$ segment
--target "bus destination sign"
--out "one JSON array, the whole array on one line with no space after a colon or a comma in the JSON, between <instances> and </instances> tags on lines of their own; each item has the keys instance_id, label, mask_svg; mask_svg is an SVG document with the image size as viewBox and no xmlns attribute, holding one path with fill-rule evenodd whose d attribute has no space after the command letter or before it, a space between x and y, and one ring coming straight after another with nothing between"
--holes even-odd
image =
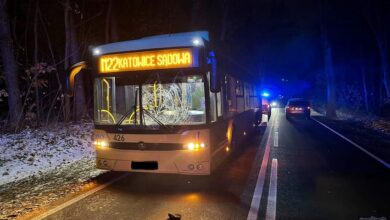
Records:
<instances>
[{"instance_id":1,"label":"bus destination sign","mask_svg":"<svg viewBox=\"0 0 390 220\"><path fill-rule=\"evenodd\" d=\"M147 51L137 52L133 52L114 54L110 54L99 57L99 73L111 73L131 71L151 70L158 69L183 68L195 67L198 66L197 55L193 49L189 48L181 48L179 49L170 49Z\"/></svg>"}]
</instances>

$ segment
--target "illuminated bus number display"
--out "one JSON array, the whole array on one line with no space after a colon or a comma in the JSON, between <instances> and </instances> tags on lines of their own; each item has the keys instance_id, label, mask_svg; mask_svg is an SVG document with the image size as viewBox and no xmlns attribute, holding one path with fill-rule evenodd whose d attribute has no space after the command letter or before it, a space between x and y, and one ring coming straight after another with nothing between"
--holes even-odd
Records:
<instances>
[{"instance_id":1,"label":"illuminated bus number display","mask_svg":"<svg viewBox=\"0 0 390 220\"><path fill-rule=\"evenodd\" d=\"M184 48L180 49L172 49L151 51L135 52L116 54L103 55L99 59L99 73L109 73L129 71L146 70L160 69L181 68L186 68L193 67L197 66L197 61L191 48Z\"/></svg>"}]
</instances>

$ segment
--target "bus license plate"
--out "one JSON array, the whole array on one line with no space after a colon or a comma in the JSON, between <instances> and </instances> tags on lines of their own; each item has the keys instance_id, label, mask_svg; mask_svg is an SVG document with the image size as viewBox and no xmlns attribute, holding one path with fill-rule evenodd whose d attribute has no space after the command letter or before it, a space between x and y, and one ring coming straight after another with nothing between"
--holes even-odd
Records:
<instances>
[{"instance_id":1,"label":"bus license plate","mask_svg":"<svg viewBox=\"0 0 390 220\"><path fill-rule=\"evenodd\" d=\"M132 161L131 164L131 169L136 170L157 170L158 168L158 162L156 161L146 161L138 162Z\"/></svg>"}]
</instances>

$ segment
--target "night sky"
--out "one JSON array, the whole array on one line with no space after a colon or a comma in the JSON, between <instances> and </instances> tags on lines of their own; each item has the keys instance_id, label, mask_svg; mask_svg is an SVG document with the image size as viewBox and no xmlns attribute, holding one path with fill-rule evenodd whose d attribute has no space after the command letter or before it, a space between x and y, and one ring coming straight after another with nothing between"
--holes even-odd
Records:
<instances>
[{"instance_id":1,"label":"night sky","mask_svg":"<svg viewBox=\"0 0 390 220\"><path fill-rule=\"evenodd\" d=\"M326 27L328 40L331 46L333 66L335 75L339 106L349 107L349 100L344 100L346 95L345 87L356 91L356 96L362 96L362 69L366 75L367 92L370 97L370 105L378 106L386 102L382 78L380 54L374 32L369 23L374 25L385 40L388 46L389 30L388 26L390 3L385 0L334 1L308 0L291 1L283 0L249 0L241 1L225 0L205 1L157 0L153 1L137 0L132 1L74 0L70 1L72 16L76 27L81 61L87 58L93 46L110 42L129 40L153 35L201 30L206 30L210 32L212 42L220 56L227 56L235 61L240 70L234 70L248 80L255 81L265 89L269 90L275 99L279 94L288 97L306 97L323 105L326 99L326 83L323 45L321 39L321 23ZM64 1L39 0L38 4L39 8L38 39L38 61L53 63L53 55L62 78L64 71L62 61L64 54ZM33 64L34 53L34 20L36 1L15 0L8 2L9 16L20 72ZM48 41L52 45L52 55L49 49ZM50 81L55 81L55 77L50 76ZM358 104L358 109L362 109L362 103ZM387 52L389 47L385 45Z\"/></svg>"}]
</instances>

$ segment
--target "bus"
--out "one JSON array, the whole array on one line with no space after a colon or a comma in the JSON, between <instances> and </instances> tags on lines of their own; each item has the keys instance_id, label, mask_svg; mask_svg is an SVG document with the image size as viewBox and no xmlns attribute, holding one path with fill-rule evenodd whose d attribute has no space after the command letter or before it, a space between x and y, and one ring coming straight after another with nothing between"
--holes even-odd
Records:
<instances>
[{"instance_id":1,"label":"bus","mask_svg":"<svg viewBox=\"0 0 390 220\"><path fill-rule=\"evenodd\" d=\"M93 143L96 148L96 168L116 171L168 173L191 175L210 175L226 157L238 148L241 141L255 130L261 119L261 98L256 85L238 78L243 73L235 73L217 67L217 62L222 63L222 59L218 59L210 43L208 31L191 32L152 36L134 40L105 44L92 48L90 62L81 62L73 66L69 71L69 95L73 94L74 79L79 72L89 71L94 77L93 87L94 105L94 126Z\"/></svg>"}]
</instances>

